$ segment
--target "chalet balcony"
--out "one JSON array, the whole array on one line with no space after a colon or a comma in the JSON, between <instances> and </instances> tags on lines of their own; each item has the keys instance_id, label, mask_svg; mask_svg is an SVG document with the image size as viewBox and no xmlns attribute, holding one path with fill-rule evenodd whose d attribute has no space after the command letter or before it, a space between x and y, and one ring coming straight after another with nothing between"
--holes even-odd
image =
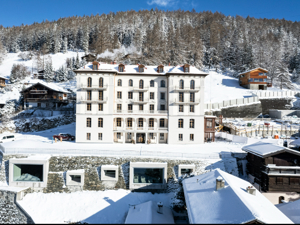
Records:
<instances>
[{"instance_id":1,"label":"chalet balcony","mask_svg":"<svg viewBox=\"0 0 300 225\"><path fill-rule=\"evenodd\" d=\"M49 97L38 97L34 98L25 98L25 101L28 102L43 102L47 101L52 102L65 102L69 101L67 99L63 99L62 97L57 98Z\"/></svg>"},{"instance_id":2,"label":"chalet balcony","mask_svg":"<svg viewBox=\"0 0 300 225\"><path fill-rule=\"evenodd\" d=\"M173 86L173 91L176 92L198 92L200 91L200 87L196 87L192 88L188 87L184 87L182 88L178 86Z\"/></svg>"},{"instance_id":3,"label":"chalet balcony","mask_svg":"<svg viewBox=\"0 0 300 225\"><path fill-rule=\"evenodd\" d=\"M31 90L30 89L29 94L46 94L49 92L46 90Z\"/></svg>"},{"instance_id":4,"label":"chalet balcony","mask_svg":"<svg viewBox=\"0 0 300 225\"><path fill-rule=\"evenodd\" d=\"M277 166L272 164L270 165L265 166L265 170L263 172L270 176L274 175L275 176L300 176L300 167L296 166Z\"/></svg>"},{"instance_id":5,"label":"chalet balcony","mask_svg":"<svg viewBox=\"0 0 300 225\"><path fill-rule=\"evenodd\" d=\"M86 85L81 84L80 87L82 90L106 90L108 86L109 85L98 86L100 85L92 85L89 87Z\"/></svg>"},{"instance_id":6,"label":"chalet balcony","mask_svg":"<svg viewBox=\"0 0 300 225\"><path fill-rule=\"evenodd\" d=\"M0 83L0 87L5 87L6 86L5 83Z\"/></svg>"},{"instance_id":7,"label":"chalet balcony","mask_svg":"<svg viewBox=\"0 0 300 225\"><path fill-rule=\"evenodd\" d=\"M175 100L171 101L171 104L176 105L198 105L200 103L200 99L188 100L183 100L175 98Z\"/></svg>"},{"instance_id":8,"label":"chalet balcony","mask_svg":"<svg viewBox=\"0 0 300 225\"><path fill-rule=\"evenodd\" d=\"M115 110L114 113L117 114L166 114L169 112L166 110Z\"/></svg>"}]
</instances>

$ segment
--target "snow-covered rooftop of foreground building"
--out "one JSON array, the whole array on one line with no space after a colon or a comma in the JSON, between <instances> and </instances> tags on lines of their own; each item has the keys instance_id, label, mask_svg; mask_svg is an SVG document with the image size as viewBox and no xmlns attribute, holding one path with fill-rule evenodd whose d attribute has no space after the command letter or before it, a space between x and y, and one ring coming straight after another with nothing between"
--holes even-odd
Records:
<instances>
[{"instance_id":1,"label":"snow-covered rooftop of foreground building","mask_svg":"<svg viewBox=\"0 0 300 225\"><path fill-rule=\"evenodd\" d=\"M268 73L268 70L258 67L250 70L248 70L238 74L239 75L240 75L250 72L254 70L260 69L261 70L267 71Z\"/></svg>"},{"instance_id":2,"label":"snow-covered rooftop of foreground building","mask_svg":"<svg viewBox=\"0 0 300 225\"><path fill-rule=\"evenodd\" d=\"M282 146L276 145L269 143L259 141L259 142L249 145L242 147L242 150L264 158L274 154L277 154L281 152L288 152L293 154L300 155L300 152L290 149L287 148Z\"/></svg>"},{"instance_id":3,"label":"snow-covered rooftop of foreground building","mask_svg":"<svg viewBox=\"0 0 300 225\"><path fill-rule=\"evenodd\" d=\"M282 203L275 206L283 213L292 221L296 224L300 224L300 200L297 200L297 201L286 203Z\"/></svg>"},{"instance_id":4,"label":"snow-covered rooftop of foreground building","mask_svg":"<svg viewBox=\"0 0 300 225\"><path fill-rule=\"evenodd\" d=\"M2 76L0 76L0 79L3 79L8 80L8 79Z\"/></svg>"},{"instance_id":5,"label":"snow-covered rooftop of foreground building","mask_svg":"<svg viewBox=\"0 0 300 225\"><path fill-rule=\"evenodd\" d=\"M255 195L248 193L246 189L249 186L253 186L249 182L227 173L219 169L217 169L205 174L185 179L183 182L184 193L188 211L189 221L191 224L198 223L214 223L237 224L257 221L261 223L291 223L293 222L281 212L265 197L257 190ZM216 180L219 176L223 178L225 182L225 187L216 191Z\"/></svg>"},{"instance_id":6,"label":"snow-covered rooftop of foreground building","mask_svg":"<svg viewBox=\"0 0 300 225\"><path fill-rule=\"evenodd\" d=\"M140 65L125 65L124 72L119 72L118 68L119 64L107 64L99 63L98 70L97 69L96 71L103 72L114 72L120 74L124 74L124 75L128 74L132 75L133 74L139 74L137 75L144 74L158 75L175 74L196 74L205 76L209 74L202 71L193 66L189 66L189 72L184 72L183 67L183 65L171 66L164 66L164 71L162 72L158 72L157 70L157 66L149 66L145 65L144 70L144 72L139 72L139 68L137 67ZM93 63L89 63L83 67L82 67L76 71L94 71L93 69Z\"/></svg>"},{"instance_id":7,"label":"snow-covered rooftop of foreground building","mask_svg":"<svg viewBox=\"0 0 300 225\"><path fill-rule=\"evenodd\" d=\"M29 82L33 84L31 85L24 90L22 91L24 91L39 83L40 84L46 87L47 87L52 90L57 92L66 93L70 93L70 92L61 87L60 87L57 85L53 83L48 83L44 81L40 80L35 82L30 81L32 82Z\"/></svg>"},{"instance_id":8,"label":"snow-covered rooftop of foreground building","mask_svg":"<svg viewBox=\"0 0 300 225\"><path fill-rule=\"evenodd\" d=\"M162 209L163 213L158 213L157 210L158 207L156 202L150 201L148 201L134 206L130 206L125 222L125 224L173 224L175 223L171 209L166 206L163 206Z\"/></svg>"}]
</instances>

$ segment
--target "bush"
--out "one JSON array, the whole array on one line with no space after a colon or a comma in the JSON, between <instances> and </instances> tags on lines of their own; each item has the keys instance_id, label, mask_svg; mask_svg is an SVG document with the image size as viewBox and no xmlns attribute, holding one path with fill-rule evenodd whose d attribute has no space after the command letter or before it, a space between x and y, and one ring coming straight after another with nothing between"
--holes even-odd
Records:
<instances>
[{"instance_id":1,"label":"bush","mask_svg":"<svg viewBox=\"0 0 300 225\"><path fill-rule=\"evenodd\" d=\"M10 80L11 83L14 83L23 79L30 75L30 71L27 68L27 67L22 64L14 64L11 71Z\"/></svg>"}]
</instances>

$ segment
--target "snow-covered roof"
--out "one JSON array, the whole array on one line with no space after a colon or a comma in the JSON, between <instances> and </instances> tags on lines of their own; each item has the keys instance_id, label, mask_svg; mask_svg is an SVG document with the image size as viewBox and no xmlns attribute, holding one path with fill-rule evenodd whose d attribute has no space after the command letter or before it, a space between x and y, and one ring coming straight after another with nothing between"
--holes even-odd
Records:
<instances>
[{"instance_id":1,"label":"snow-covered roof","mask_svg":"<svg viewBox=\"0 0 300 225\"><path fill-rule=\"evenodd\" d=\"M281 152L288 152L293 154L300 155L300 152L281 146L270 143L262 142L261 141L253 144L242 147L242 150L264 158L274 154L277 154Z\"/></svg>"},{"instance_id":2,"label":"snow-covered roof","mask_svg":"<svg viewBox=\"0 0 300 225\"><path fill-rule=\"evenodd\" d=\"M157 66L149 66L145 65L144 70L144 72L139 72L138 65L125 65L125 67L124 72L119 72L118 69L119 64L107 64L99 63L100 65L97 71L102 72L114 72L119 74L123 74L125 75L130 74L130 75L134 74L141 75L139 74L156 75L177 74L187 74L185 75L192 74L202 75L204 76L209 75L193 66L189 66L189 72L184 72L183 69L183 65L171 66L164 66L164 72L158 73L157 70ZM93 71L92 68L93 63L88 63L88 64L75 71L75 72L84 71Z\"/></svg>"},{"instance_id":3,"label":"snow-covered roof","mask_svg":"<svg viewBox=\"0 0 300 225\"><path fill-rule=\"evenodd\" d=\"M40 155L33 155L26 158L12 158L13 161L20 161L29 160L31 161L34 160L32 161L36 160L40 161L41 160L49 160L51 157L51 155L46 155L48 154L43 155L39 154Z\"/></svg>"},{"instance_id":4,"label":"snow-covered roof","mask_svg":"<svg viewBox=\"0 0 300 225\"><path fill-rule=\"evenodd\" d=\"M8 80L8 79L2 76L0 76L0 79L3 79Z\"/></svg>"},{"instance_id":5,"label":"snow-covered roof","mask_svg":"<svg viewBox=\"0 0 300 225\"><path fill-rule=\"evenodd\" d=\"M42 85L49 88L50 89L57 92L66 93L70 93L70 92L61 87L60 87L57 85L53 83L48 83L44 81L39 80L38 82L34 83L30 86L28 87L24 90L22 92L28 89L37 84L41 84Z\"/></svg>"},{"instance_id":6,"label":"snow-covered roof","mask_svg":"<svg viewBox=\"0 0 300 225\"><path fill-rule=\"evenodd\" d=\"M268 72L268 70L258 67L253 69L237 74L240 75L253 71L254 70L260 69L258 70L263 70L267 72Z\"/></svg>"},{"instance_id":7,"label":"snow-covered roof","mask_svg":"<svg viewBox=\"0 0 300 225\"><path fill-rule=\"evenodd\" d=\"M236 224L245 223L257 220L258 222L267 223L291 223L293 222L280 211L265 197L257 190L255 195L248 193L246 189L248 186L252 186L252 184L233 175L227 173L219 169L217 169L205 174L185 179L183 182L184 194L188 212L189 220L190 224L197 223L217 223ZM225 183L225 187L216 191L216 180L219 176L223 178Z\"/></svg>"},{"instance_id":8,"label":"snow-covered roof","mask_svg":"<svg viewBox=\"0 0 300 225\"><path fill-rule=\"evenodd\" d=\"M162 207L162 212L164 213L159 213L157 212L158 208L157 203L152 201L147 201L149 202L142 203L134 206L130 206L125 222L125 224L173 224L175 223L171 209L165 206Z\"/></svg>"},{"instance_id":9,"label":"snow-covered roof","mask_svg":"<svg viewBox=\"0 0 300 225\"><path fill-rule=\"evenodd\" d=\"M299 224L300 222L300 200L297 200L297 201L286 203L282 203L275 206L283 213L292 221L296 224Z\"/></svg>"},{"instance_id":10,"label":"snow-covered roof","mask_svg":"<svg viewBox=\"0 0 300 225\"><path fill-rule=\"evenodd\" d=\"M17 193L18 192L28 189L28 187L18 187L4 186L0 186L0 190L4 191L15 192Z\"/></svg>"}]
</instances>

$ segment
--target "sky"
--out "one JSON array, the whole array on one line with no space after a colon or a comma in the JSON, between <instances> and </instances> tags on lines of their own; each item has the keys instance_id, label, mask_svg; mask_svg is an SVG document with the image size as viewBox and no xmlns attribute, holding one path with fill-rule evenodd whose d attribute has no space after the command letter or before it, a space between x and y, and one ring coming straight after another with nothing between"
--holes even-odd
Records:
<instances>
[{"instance_id":1,"label":"sky","mask_svg":"<svg viewBox=\"0 0 300 225\"><path fill-rule=\"evenodd\" d=\"M22 24L31 24L35 22L41 22L46 19L50 21L56 20L60 18L72 16L94 15L112 12L132 10L148 10L157 8L160 10L168 10L170 11L179 9L184 10L190 10L194 9L198 12L205 11L220 12L224 14L233 16L238 15L245 17L266 18L283 19L294 21L300 21L300 0L83 0L0 0L0 24L5 27L18 26Z\"/></svg>"}]
</instances>

